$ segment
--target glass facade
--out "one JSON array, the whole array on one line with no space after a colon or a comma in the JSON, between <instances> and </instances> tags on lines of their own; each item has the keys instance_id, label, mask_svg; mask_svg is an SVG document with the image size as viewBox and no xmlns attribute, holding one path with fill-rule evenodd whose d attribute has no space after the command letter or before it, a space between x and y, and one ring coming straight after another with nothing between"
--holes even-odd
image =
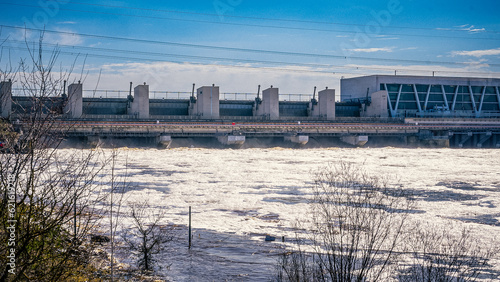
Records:
<instances>
[{"instance_id":1,"label":"glass facade","mask_svg":"<svg viewBox=\"0 0 500 282\"><path fill-rule=\"evenodd\" d=\"M479 117L482 116L493 116L500 117L500 90L498 86L478 86L452 85L408 84L389 84L381 83L380 90L388 90L388 104L390 112L392 116L412 115L426 115L426 113L436 113L438 112L451 114L456 113L466 116L466 115Z\"/></svg>"}]
</instances>

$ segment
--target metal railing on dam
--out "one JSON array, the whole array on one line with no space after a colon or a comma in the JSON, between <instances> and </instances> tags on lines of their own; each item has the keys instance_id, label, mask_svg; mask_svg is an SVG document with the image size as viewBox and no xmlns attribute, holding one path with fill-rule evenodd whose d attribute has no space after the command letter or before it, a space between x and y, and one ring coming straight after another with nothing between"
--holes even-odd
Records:
<instances>
[{"instance_id":1,"label":"metal railing on dam","mask_svg":"<svg viewBox=\"0 0 500 282\"><path fill-rule=\"evenodd\" d=\"M83 90L83 97L96 98L125 98L129 95L129 91L115 90ZM166 91L153 91L148 92L150 93L150 99L190 99L192 92ZM220 93L220 100L233 100L252 101L257 97L256 93L223 92L224 93ZM312 94L279 94L279 101L308 101L312 98Z\"/></svg>"},{"instance_id":2,"label":"metal railing on dam","mask_svg":"<svg viewBox=\"0 0 500 282\"><path fill-rule=\"evenodd\" d=\"M313 121L317 123L327 123L332 121L323 118L313 117L296 117L290 116L280 117L276 120L271 121L269 117L261 116L221 116L211 121L229 122L233 121L252 122L256 121L261 122L309 122ZM405 123L405 118L385 118L363 117L339 117L335 119L335 123ZM151 115L149 119L140 121L150 121L154 122L159 121L207 121L207 119L201 116L163 115ZM133 121L140 120L137 115L106 115L84 115L76 120L112 120Z\"/></svg>"},{"instance_id":3,"label":"metal railing on dam","mask_svg":"<svg viewBox=\"0 0 500 282\"><path fill-rule=\"evenodd\" d=\"M83 91L83 98L126 98L130 94L130 90L111 90L101 89L91 90L87 89ZM174 91L162 91L154 90L149 92L149 99L182 99L186 100L190 99L192 92ZM233 100L252 101L257 97L257 93L229 92L224 92L220 94L220 100ZM304 102L312 100L312 94L279 94L279 101L300 101ZM34 89L29 89L13 88L12 91L13 96L32 96L38 90Z\"/></svg>"}]
</instances>

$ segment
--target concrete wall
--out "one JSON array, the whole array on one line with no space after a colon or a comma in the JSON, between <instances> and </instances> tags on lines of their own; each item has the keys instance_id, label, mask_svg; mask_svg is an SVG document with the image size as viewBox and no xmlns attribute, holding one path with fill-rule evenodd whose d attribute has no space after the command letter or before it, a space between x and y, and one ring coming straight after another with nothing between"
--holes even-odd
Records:
<instances>
[{"instance_id":1,"label":"concrete wall","mask_svg":"<svg viewBox=\"0 0 500 282\"><path fill-rule=\"evenodd\" d=\"M12 111L12 83L9 79L9 81L0 82L0 101L1 117L6 118L7 118L11 115Z\"/></svg>"},{"instance_id":2,"label":"concrete wall","mask_svg":"<svg viewBox=\"0 0 500 282\"><path fill-rule=\"evenodd\" d=\"M326 89L318 92L318 103L317 107L319 110L319 116L324 117L328 120L334 120L335 118L335 91L334 89Z\"/></svg>"},{"instance_id":3,"label":"concrete wall","mask_svg":"<svg viewBox=\"0 0 500 282\"><path fill-rule=\"evenodd\" d=\"M196 103L192 106L194 106L192 114L195 115L200 116L205 119L218 118L220 117L219 100L219 87L213 85L211 86L204 86L197 89L197 98Z\"/></svg>"},{"instance_id":4,"label":"concrete wall","mask_svg":"<svg viewBox=\"0 0 500 282\"><path fill-rule=\"evenodd\" d=\"M267 89L262 92L262 104L260 104L258 109L255 114L257 116L266 116L270 118L271 120L275 120L279 119L279 88L274 88L272 87Z\"/></svg>"},{"instance_id":5,"label":"concrete wall","mask_svg":"<svg viewBox=\"0 0 500 282\"><path fill-rule=\"evenodd\" d=\"M134 99L132 103L131 102L130 112L127 114L132 114L136 115L140 119L147 119L150 117L149 110L149 85L143 84L145 85L139 85L134 88Z\"/></svg>"},{"instance_id":6,"label":"concrete wall","mask_svg":"<svg viewBox=\"0 0 500 282\"><path fill-rule=\"evenodd\" d=\"M388 105L387 100L388 92L386 91L379 91L372 93L368 96L371 97L371 104L368 106L365 105L365 107L361 113L362 118L363 117L387 117L389 116L388 111Z\"/></svg>"},{"instance_id":7,"label":"concrete wall","mask_svg":"<svg viewBox=\"0 0 500 282\"><path fill-rule=\"evenodd\" d=\"M127 115L130 110L128 104L128 100L124 98L88 98L84 97L83 100L83 111L84 115L105 115L110 116L115 115L119 116L120 115Z\"/></svg>"},{"instance_id":8,"label":"concrete wall","mask_svg":"<svg viewBox=\"0 0 500 282\"><path fill-rule=\"evenodd\" d=\"M341 101L356 98L363 98L367 96L367 92L372 93L377 91L381 88L377 84L377 76L364 76L366 77L361 77L346 79L341 79L341 91L340 93L341 97Z\"/></svg>"},{"instance_id":9,"label":"concrete wall","mask_svg":"<svg viewBox=\"0 0 500 282\"><path fill-rule=\"evenodd\" d=\"M83 90L83 86L80 82L76 84L72 84L68 86L68 100L65 106L64 111L69 117L74 118L78 118L82 116L83 108L83 102L82 98Z\"/></svg>"}]
</instances>

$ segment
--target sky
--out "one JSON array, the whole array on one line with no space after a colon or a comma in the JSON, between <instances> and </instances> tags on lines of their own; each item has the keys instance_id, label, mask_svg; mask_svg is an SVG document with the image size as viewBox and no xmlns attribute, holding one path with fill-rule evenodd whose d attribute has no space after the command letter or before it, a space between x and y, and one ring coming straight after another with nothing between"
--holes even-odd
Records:
<instances>
[{"instance_id":1,"label":"sky","mask_svg":"<svg viewBox=\"0 0 500 282\"><path fill-rule=\"evenodd\" d=\"M373 1L270 1L252 0L158 1L138 1L0 0L2 15L0 20L1 72L7 71L9 64L15 65L23 59L29 59L29 50L38 50L38 41L43 33L42 49L47 60L52 52L57 51L57 71L64 72L72 69L71 82L82 80L85 89L128 90L130 81L135 85L147 83L152 91L191 91L193 82L198 86L217 84L223 92L256 93L259 84L265 89L271 85L280 88L280 93L312 94L314 87L339 89L339 79L374 74L423 75L500 78L500 1L401 1L395 0Z\"/></svg>"}]
</instances>

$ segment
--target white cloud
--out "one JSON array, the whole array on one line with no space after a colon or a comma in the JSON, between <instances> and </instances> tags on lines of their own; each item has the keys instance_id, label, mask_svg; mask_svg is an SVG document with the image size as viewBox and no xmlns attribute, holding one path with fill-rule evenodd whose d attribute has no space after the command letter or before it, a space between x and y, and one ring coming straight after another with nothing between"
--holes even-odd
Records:
<instances>
[{"instance_id":1,"label":"white cloud","mask_svg":"<svg viewBox=\"0 0 500 282\"><path fill-rule=\"evenodd\" d=\"M396 69L398 75L415 75L432 76L434 71L436 76L499 77L500 73L487 72L488 64L472 62L461 67L450 67L435 65L384 65L374 64L370 65L356 64L350 64L338 67L330 73L317 73L293 71L283 71L285 67L261 69L251 68L247 65L238 67L227 67L212 65L164 62L136 63L129 62L95 66L87 65L82 72L80 66L76 66L75 71L67 80L71 83L82 80L84 87L84 91L99 90L121 90L124 97L128 93L130 81L135 86L146 82L149 86L152 96L154 91L165 93L165 91L174 92L191 92L193 82L198 87L215 84L220 87L221 93L253 93L249 97L256 93L258 85L265 89L272 85L278 89L281 94L306 94L311 96L315 85L319 90L326 88L335 89L338 96L340 91L340 77L344 78L378 74L393 75ZM312 69L304 67L288 66L287 68L303 71L309 71ZM484 73L471 74L471 72L486 72ZM53 74L59 76L58 72Z\"/></svg>"},{"instance_id":2,"label":"white cloud","mask_svg":"<svg viewBox=\"0 0 500 282\"><path fill-rule=\"evenodd\" d=\"M90 44L89 47L97 47L102 45L102 42L98 42L94 44Z\"/></svg>"},{"instance_id":3,"label":"white cloud","mask_svg":"<svg viewBox=\"0 0 500 282\"><path fill-rule=\"evenodd\" d=\"M473 25L466 24L464 25L456 26L453 28L436 28L436 30L453 31L466 31L470 33L475 33L486 32L486 29L484 28L477 28Z\"/></svg>"},{"instance_id":4,"label":"white cloud","mask_svg":"<svg viewBox=\"0 0 500 282\"><path fill-rule=\"evenodd\" d=\"M29 41L37 36L39 36L32 31L27 29L17 29L14 31L9 33L7 37L10 39L18 41L25 41L25 40Z\"/></svg>"},{"instance_id":5,"label":"white cloud","mask_svg":"<svg viewBox=\"0 0 500 282\"><path fill-rule=\"evenodd\" d=\"M477 50L469 51L454 51L450 54L453 56L468 56L479 57L496 55L500 55L500 48L496 48L498 49Z\"/></svg>"},{"instance_id":6,"label":"white cloud","mask_svg":"<svg viewBox=\"0 0 500 282\"><path fill-rule=\"evenodd\" d=\"M420 48L418 47L409 47L405 48L401 48L400 50L404 51L405 50L416 50Z\"/></svg>"},{"instance_id":7,"label":"white cloud","mask_svg":"<svg viewBox=\"0 0 500 282\"><path fill-rule=\"evenodd\" d=\"M43 32L43 43L51 44L68 45L78 45L83 43L83 40L81 36L68 29L55 29L61 33ZM28 29L19 29L15 31L8 34L8 38L13 40L22 41L32 41L37 42L40 38L40 32L36 32Z\"/></svg>"},{"instance_id":8,"label":"white cloud","mask_svg":"<svg viewBox=\"0 0 500 282\"><path fill-rule=\"evenodd\" d=\"M146 82L150 87L151 91L183 91L190 92L193 82L198 87L215 84L221 87L221 92L256 93L258 84L264 89L271 85L280 89L280 93L293 94L312 94L314 86L323 89L327 87L339 90L339 82L333 74L308 72L309 68L293 66L263 69L249 68L247 64L239 67L224 67L213 65L208 65L184 63L153 62L151 63L126 63L110 64L102 66L102 74L97 89L104 89L123 90L128 89L130 80L136 85ZM98 70L90 66L92 70L85 81L84 89L95 89L98 79ZM284 71L283 68L292 68L300 71Z\"/></svg>"},{"instance_id":9,"label":"white cloud","mask_svg":"<svg viewBox=\"0 0 500 282\"><path fill-rule=\"evenodd\" d=\"M70 30L63 29L59 29L56 31L63 32L65 33L46 33L44 36L44 43L56 44L65 45L78 45L83 43L83 40L81 36L75 33L74 33Z\"/></svg>"},{"instance_id":10,"label":"white cloud","mask_svg":"<svg viewBox=\"0 0 500 282\"><path fill-rule=\"evenodd\" d=\"M315 85L320 89L327 87L340 91L340 77L348 77L378 74L394 74L395 69L399 75L418 75L431 76L434 71L436 76L484 76L484 74L473 75L469 72L479 72L487 70L488 65L483 63L471 63L460 68L435 65L374 65L351 64L336 68L332 73L313 73L293 71L283 71L285 67L262 69L249 68L248 65L237 67L226 67L210 65L183 63L155 62L153 63L125 63L109 64L102 67L102 73L97 89L123 90L127 91L129 87L129 82L132 81L134 86L146 82L150 87L150 91L173 91L190 92L194 82L197 87L214 84L220 87L222 93L256 93L258 84L264 89L272 85L278 88L281 94L311 94ZM95 89L98 79L98 72L94 67L84 82L84 89ZM307 71L312 69L302 67L288 66L293 69ZM497 72L490 75L499 76Z\"/></svg>"},{"instance_id":11,"label":"white cloud","mask_svg":"<svg viewBox=\"0 0 500 282\"><path fill-rule=\"evenodd\" d=\"M391 37L387 35L375 35L375 38L377 38L377 40L397 40L400 38L398 37Z\"/></svg>"},{"instance_id":12,"label":"white cloud","mask_svg":"<svg viewBox=\"0 0 500 282\"><path fill-rule=\"evenodd\" d=\"M463 31L467 31L471 33L475 33L484 32L487 30L484 28L477 28L473 25L465 24L467 25L457 26Z\"/></svg>"},{"instance_id":13,"label":"white cloud","mask_svg":"<svg viewBox=\"0 0 500 282\"><path fill-rule=\"evenodd\" d=\"M77 23L78 22L70 21L62 21L64 22L59 22L56 24L72 24L73 25Z\"/></svg>"},{"instance_id":14,"label":"white cloud","mask_svg":"<svg viewBox=\"0 0 500 282\"><path fill-rule=\"evenodd\" d=\"M350 51L355 52L373 53L376 52L393 52L394 47L384 47L382 48L366 48L350 49Z\"/></svg>"}]
</instances>

